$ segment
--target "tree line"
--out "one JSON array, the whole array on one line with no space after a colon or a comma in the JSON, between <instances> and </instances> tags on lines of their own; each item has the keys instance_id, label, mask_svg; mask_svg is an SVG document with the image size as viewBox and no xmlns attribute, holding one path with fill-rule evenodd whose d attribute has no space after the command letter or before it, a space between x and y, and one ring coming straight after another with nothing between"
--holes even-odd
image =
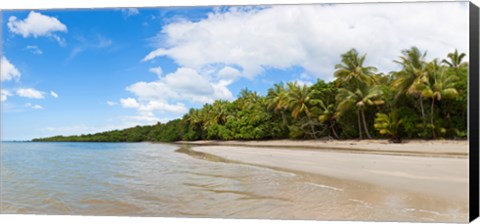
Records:
<instances>
[{"instance_id":1,"label":"tree line","mask_svg":"<svg viewBox=\"0 0 480 224\"><path fill-rule=\"evenodd\" d=\"M402 69L384 74L377 71L377 67L364 65L366 54L359 54L354 48L341 55L341 63L335 65L334 80L329 83L319 79L311 87L296 82L278 83L269 89L267 94L263 96L254 91L243 89L235 101L217 100L198 109L192 109L180 119L148 126L138 126L122 130L117 130L93 134L74 136L57 136L46 138L33 139L33 141L66 141L123 142L158 141L162 142L202 140L255 140L278 139L358 139L387 138L394 142L399 142L403 139L464 139L467 135L467 93L468 63L463 61L466 55L457 51L448 54L445 59L426 60L426 53L415 47L401 51L400 57L393 61L400 65Z\"/></svg>"}]
</instances>

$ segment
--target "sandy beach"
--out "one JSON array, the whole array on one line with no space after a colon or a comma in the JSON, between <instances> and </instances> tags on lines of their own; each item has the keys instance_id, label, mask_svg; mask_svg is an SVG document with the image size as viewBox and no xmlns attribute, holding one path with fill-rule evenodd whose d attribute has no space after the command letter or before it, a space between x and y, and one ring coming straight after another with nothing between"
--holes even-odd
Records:
<instances>
[{"instance_id":1,"label":"sandy beach","mask_svg":"<svg viewBox=\"0 0 480 224\"><path fill-rule=\"evenodd\" d=\"M213 141L179 142L183 144L195 145L192 150L217 156L230 160L248 164L272 168L276 168L308 173L329 177L362 182L402 191L418 193L439 197L461 203L468 203L468 141L413 141L402 144L390 144L386 141L379 140L365 141L297 141L281 140L279 141L229 141L223 142Z\"/></svg>"},{"instance_id":2,"label":"sandy beach","mask_svg":"<svg viewBox=\"0 0 480 224\"><path fill-rule=\"evenodd\" d=\"M176 143L183 144L205 146L249 146L258 147L277 148L300 149L311 149L340 152L342 151L358 153L378 154L426 156L431 157L451 157L468 158L468 141L462 140L458 141L448 140L410 140L400 144L392 144L385 140L304 140L295 141L293 140L277 140L255 141L213 141L203 140L201 141L179 141Z\"/></svg>"}]
</instances>

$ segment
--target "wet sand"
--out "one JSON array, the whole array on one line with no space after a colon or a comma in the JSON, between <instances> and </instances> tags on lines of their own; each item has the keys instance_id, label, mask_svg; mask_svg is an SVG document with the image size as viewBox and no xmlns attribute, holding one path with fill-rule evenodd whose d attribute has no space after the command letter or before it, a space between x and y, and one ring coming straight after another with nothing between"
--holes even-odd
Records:
<instances>
[{"instance_id":1,"label":"wet sand","mask_svg":"<svg viewBox=\"0 0 480 224\"><path fill-rule=\"evenodd\" d=\"M320 143L313 141L276 141L254 142L211 142L203 141L192 143L196 145L192 150L215 155L226 159L265 167L278 168L367 183L401 191L424 194L449 200L453 202L468 204L468 143L464 141L452 141L412 142L404 144L386 144L378 141L362 142L328 142ZM329 150L313 150L317 149L327 149L331 146L336 147Z\"/></svg>"}]
</instances>

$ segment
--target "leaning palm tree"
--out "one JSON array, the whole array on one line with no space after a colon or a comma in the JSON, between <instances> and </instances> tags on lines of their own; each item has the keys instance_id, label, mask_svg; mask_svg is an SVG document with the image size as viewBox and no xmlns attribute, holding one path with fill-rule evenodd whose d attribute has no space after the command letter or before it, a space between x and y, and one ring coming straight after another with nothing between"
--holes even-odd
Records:
<instances>
[{"instance_id":1,"label":"leaning palm tree","mask_svg":"<svg viewBox=\"0 0 480 224\"><path fill-rule=\"evenodd\" d=\"M421 111L422 117L424 124L426 123L423 101L423 97L420 91L415 87L425 79L426 75L425 67L426 65L425 59L426 55L426 52L422 53L418 48L412 47L411 49L407 49L402 51L402 56L400 56L400 60L395 60L394 62L399 64L402 66L402 70L393 74L395 78L392 83L392 86L398 90L395 100L401 95L406 94L418 97L419 106Z\"/></svg>"},{"instance_id":2,"label":"leaning palm tree","mask_svg":"<svg viewBox=\"0 0 480 224\"><path fill-rule=\"evenodd\" d=\"M299 85L295 82L286 83L288 88L287 102L288 106L291 111L291 116L292 114L293 119L297 120L300 115L304 114L308 120L312 133L312 137L316 138L315 130L314 126L312 106L315 102L315 100L312 96L313 92L305 85Z\"/></svg>"},{"instance_id":3,"label":"leaning palm tree","mask_svg":"<svg viewBox=\"0 0 480 224\"><path fill-rule=\"evenodd\" d=\"M357 111L358 125L360 138L363 138L362 131L362 126L368 139L371 138L365 116L364 112L367 107L373 105L381 105L385 102L379 98L384 94L381 88L375 87L371 88L364 86L363 88L359 88L354 91L344 88L339 89L339 92L336 97L338 104L336 113L339 118L348 111L354 109Z\"/></svg>"},{"instance_id":4,"label":"leaning palm tree","mask_svg":"<svg viewBox=\"0 0 480 224\"><path fill-rule=\"evenodd\" d=\"M373 76L377 70L377 68L370 66L364 67L364 62L367 55L360 55L354 48L345 53L341 55L341 64L334 65L336 70L334 74L337 79L337 86L348 87L353 88L357 88L361 85L371 85L375 83Z\"/></svg>"},{"instance_id":5,"label":"leaning palm tree","mask_svg":"<svg viewBox=\"0 0 480 224\"><path fill-rule=\"evenodd\" d=\"M430 120L430 126L432 130L432 134L433 138L437 138L436 129L434 121L434 109L436 101L440 101L446 99L453 99L459 95L457 90L455 87L458 77L454 75L449 75L446 71L445 67L439 66L437 59L427 65L427 69L428 79L424 82L417 84L416 88L420 90L423 97L427 99L431 99Z\"/></svg>"}]
</instances>

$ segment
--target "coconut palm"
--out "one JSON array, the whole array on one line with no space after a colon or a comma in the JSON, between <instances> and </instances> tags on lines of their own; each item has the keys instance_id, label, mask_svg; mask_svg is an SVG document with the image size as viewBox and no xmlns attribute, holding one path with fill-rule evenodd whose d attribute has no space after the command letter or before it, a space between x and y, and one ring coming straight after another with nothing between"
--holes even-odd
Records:
<instances>
[{"instance_id":1,"label":"coconut palm","mask_svg":"<svg viewBox=\"0 0 480 224\"><path fill-rule=\"evenodd\" d=\"M423 97L420 91L415 87L425 79L426 75L425 67L426 63L425 60L426 52L422 53L417 47L413 47L402 51L402 56L400 56L400 60L393 61L399 64L403 67L401 71L394 73L395 79L392 84L398 91L394 99L398 99L400 95L406 94L418 97L418 102L421 112L424 125L426 121L423 101Z\"/></svg>"},{"instance_id":2,"label":"coconut palm","mask_svg":"<svg viewBox=\"0 0 480 224\"><path fill-rule=\"evenodd\" d=\"M390 136L392 141L396 143L400 143L401 141L399 134L399 128L401 124L402 126L403 120L404 119L399 118L398 114L396 110L392 110L391 112L387 114L383 113L377 113L376 116L374 126L379 132L381 134Z\"/></svg>"},{"instance_id":3,"label":"coconut palm","mask_svg":"<svg viewBox=\"0 0 480 224\"><path fill-rule=\"evenodd\" d=\"M305 85L299 85L295 82L290 82L286 84L288 88L287 100L287 104L290 110L291 110L291 114L294 120L297 120L300 115L304 114L308 120L312 133L312 137L316 138L314 123L315 123L312 118L313 114L312 106L316 103L316 99L312 98L313 92Z\"/></svg>"},{"instance_id":4,"label":"coconut palm","mask_svg":"<svg viewBox=\"0 0 480 224\"><path fill-rule=\"evenodd\" d=\"M446 99L453 99L459 95L457 90L455 87L458 76L447 74L445 67L440 66L436 59L427 65L427 69L428 79L424 82L417 84L416 88L420 90L423 97L427 99L431 99L430 120L430 127L432 128L432 132L433 138L437 138L436 129L434 122L434 116L435 102L440 101Z\"/></svg>"},{"instance_id":5,"label":"coconut palm","mask_svg":"<svg viewBox=\"0 0 480 224\"><path fill-rule=\"evenodd\" d=\"M452 53L450 53L446 56L451 60L443 59L442 62L453 68L459 68L463 66L466 66L467 64L466 62L462 62L463 58L467 55L464 53L459 54L457 49L454 49L456 50Z\"/></svg>"},{"instance_id":6,"label":"coconut palm","mask_svg":"<svg viewBox=\"0 0 480 224\"><path fill-rule=\"evenodd\" d=\"M367 55L359 55L355 49L352 49L345 53L341 55L341 64L334 65L336 70L334 74L337 79L337 86L357 88L361 85L371 85L375 83L373 76L377 70L377 68L370 66L364 67L364 62Z\"/></svg>"},{"instance_id":7,"label":"coconut palm","mask_svg":"<svg viewBox=\"0 0 480 224\"><path fill-rule=\"evenodd\" d=\"M371 88L364 86L363 88L359 88L354 91L344 88L339 89L339 93L337 94L336 99L338 103L336 116L341 117L345 113L353 109L356 109L357 113L359 133L361 138L363 138L362 133L362 125L367 138L371 138L365 116L364 112L367 106L384 104L384 101L380 99L383 93L382 89L375 87Z\"/></svg>"},{"instance_id":8,"label":"coconut palm","mask_svg":"<svg viewBox=\"0 0 480 224\"><path fill-rule=\"evenodd\" d=\"M275 84L273 88L268 89L267 100L267 107L269 110L273 110L278 113L279 112L280 112L282 117L284 127L285 126L289 125L288 124L285 114L285 112L288 108L287 95L287 93L283 84L284 83L279 83L281 84Z\"/></svg>"},{"instance_id":9,"label":"coconut palm","mask_svg":"<svg viewBox=\"0 0 480 224\"><path fill-rule=\"evenodd\" d=\"M321 110L320 115L318 118L320 122L325 123L327 123L327 125L334 137L338 139L339 137L335 129L335 122L336 118L335 113L335 106L334 104L330 104L326 105L322 100L319 100L318 103L320 107Z\"/></svg>"}]
</instances>

